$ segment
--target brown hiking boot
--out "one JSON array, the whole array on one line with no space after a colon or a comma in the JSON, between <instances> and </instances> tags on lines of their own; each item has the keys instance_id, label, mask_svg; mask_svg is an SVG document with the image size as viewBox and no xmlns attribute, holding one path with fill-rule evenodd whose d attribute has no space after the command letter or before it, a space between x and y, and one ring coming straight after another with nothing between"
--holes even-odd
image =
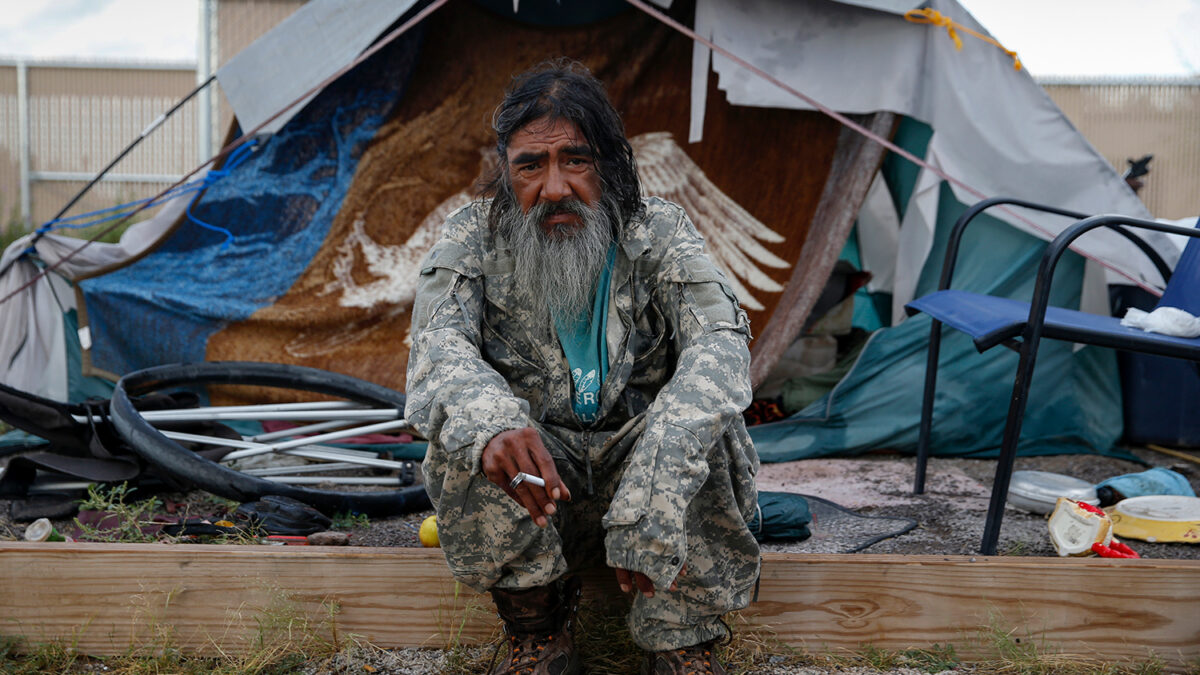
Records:
<instances>
[{"instance_id":1,"label":"brown hiking boot","mask_svg":"<svg viewBox=\"0 0 1200 675\"><path fill-rule=\"evenodd\" d=\"M491 675L577 675L582 672L581 661L573 639L573 624L579 601L581 585L579 578L570 579L527 590L513 591L493 589L491 593L508 638L509 654L506 660L491 670Z\"/></svg>"},{"instance_id":2,"label":"brown hiking boot","mask_svg":"<svg viewBox=\"0 0 1200 675\"><path fill-rule=\"evenodd\" d=\"M713 652L715 640L688 647L647 653L642 665L641 675L725 675L726 671Z\"/></svg>"}]
</instances>

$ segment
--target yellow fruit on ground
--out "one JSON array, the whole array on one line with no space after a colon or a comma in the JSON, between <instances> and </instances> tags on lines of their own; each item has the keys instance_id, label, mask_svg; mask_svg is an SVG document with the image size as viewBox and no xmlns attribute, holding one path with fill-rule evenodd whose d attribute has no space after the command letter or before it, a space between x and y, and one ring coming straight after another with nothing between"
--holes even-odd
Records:
<instances>
[{"instance_id":1,"label":"yellow fruit on ground","mask_svg":"<svg viewBox=\"0 0 1200 675\"><path fill-rule=\"evenodd\" d=\"M437 528L436 515L425 518L421 525L418 533L419 539L423 546L428 547L440 547L438 532Z\"/></svg>"}]
</instances>

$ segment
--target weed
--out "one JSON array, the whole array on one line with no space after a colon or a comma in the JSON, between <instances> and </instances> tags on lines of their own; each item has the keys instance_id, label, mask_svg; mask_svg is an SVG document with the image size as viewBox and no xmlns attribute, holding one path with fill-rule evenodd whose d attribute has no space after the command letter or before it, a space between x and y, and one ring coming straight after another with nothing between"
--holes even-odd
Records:
<instances>
[{"instance_id":1,"label":"weed","mask_svg":"<svg viewBox=\"0 0 1200 675\"><path fill-rule=\"evenodd\" d=\"M902 651L901 655L906 665L931 673L937 673L956 668L961 664L954 647L950 644L942 645L936 643L928 649L910 649Z\"/></svg>"},{"instance_id":2,"label":"weed","mask_svg":"<svg viewBox=\"0 0 1200 675\"><path fill-rule=\"evenodd\" d=\"M465 587L456 580L449 610L440 605L437 611L439 634L445 636L443 649L447 651L446 670L447 675L466 675L486 670L485 654L495 654L494 650L471 648L463 639L466 626L475 618L490 612L490 608L485 608L484 603L481 599L467 596ZM499 632L491 636L490 642L499 642Z\"/></svg>"},{"instance_id":3,"label":"weed","mask_svg":"<svg viewBox=\"0 0 1200 675\"><path fill-rule=\"evenodd\" d=\"M996 657L975 664L975 672L1008 675L1162 675L1166 669L1166 665L1161 658L1149 652L1146 659L1123 662L1103 661L1087 656L1054 652L1044 641L1037 640L1028 630L1008 626L997 616L993 615L986 626L980 629L977 641L988 651L992 652Z\"/></svg>"},{"instance_id":4,"label":"weed","mask_svg":"<svg viewBox=\"0 0 1200 675\"><path fill-rule=\"evenodd\" d=\"M315 622L304 607L287 593L277 588L268 589L268 603L255 615L256 633L244 655L231 658L231 664L237 672L252 675L293 672L300 664L310 660L328 659L342 649L359 646L360 642L358 636L341 634L336 619L341 606L332 600L321 602L322 616Z\"/></svg>"},{"instance_id":5,"label":"weed","mask_svg":"<svg viewBox=\"0 0 1200 675\"><path fill-rule=\"evenodd\" d=\"M586 672L600 674L638 673L642 651L633 643L624 619L625 603L616 603L608 606L595 602L581 604L575 638L582 654Z\"/></svg>"},{"instance_id":6,"label":"weed","mask_svg":"<svg viewBox=\"0 0 1200 675\"><path fill-rule=\"evenodd\" d=\"M29 232L29 228L20 215L19 206L14 205L10 210L6 220L0 224L0 252L8 248L9 245Z\"/></svg>"},{"instance_id":7,"label":"weed","mask_svg":"<svg viewBox=\"0 0 1200 675\"><path fill-rule=\"evenodd\" d=\"M1027 542L1019 541L1013 541L1002 551L1000 551L999 555L1004 556L1020 556L1027 555L1029 551L1029 545Z\"/></svg>"},{"instance_id":8,"label":"weed","mask_svg":"<svg viewBox=\"0 0 1200 675\"><path fill-rule=\"evenodd\" d=\"M859 655L864 665L876 669L890 669L898 666L899 661L898 657L898 653L883 649L870 644L865 644L861 646L861 650Z\"/></svg>"},{"instance_id":9,"label":"weed","mask_svg":"<svg viewBox=\"0 0 1200 675\"><path fill-rule=\"evenodd\" d=\"M130 496L131 490L125 482L110 488L94 485L89 485L87 497L80 502L80 510L91 510L109 514L101 524L93 525L82 523L77 517L74 522L81 532L81 540L115 542L155 542L156 537L143 531L144 527L154 524L148 517L161 507L162 503L154 497L126 504L126 499Z\"/></svg>"},{"instance_id":10,"label":"weed","mask_svg":"<svg viewBox=\"0 0 1200 675\"><path fill-rule=\"evenodd\" d=\"M752 622L745 612L734 612L726 615L726 622L730 630L730 638L718 654L730 673L738 675L747 675L762 670L758 667L763 664L775 665L804 662L803 654L791 646L782 642L775 631L768 625Z\"/></svg>"},{"instance_id":11,"label":"weed","mask_svg":"<svg viewBox=\"0 0 1200 675\"><path fill-rule=\"evenodd\" d=\"M336 530L342 530L366 528L370 526L370 519L365 513L351 512L341 512L334 515L332 519L332 528Z\"/></svg>"}]
</instances>

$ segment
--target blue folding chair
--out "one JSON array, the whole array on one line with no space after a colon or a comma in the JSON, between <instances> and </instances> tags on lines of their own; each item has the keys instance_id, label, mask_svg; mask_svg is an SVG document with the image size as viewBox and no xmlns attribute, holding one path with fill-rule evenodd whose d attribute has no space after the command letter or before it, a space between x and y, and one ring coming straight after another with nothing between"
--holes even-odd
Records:
<instances>
[{"instance_id":1,"label":"blue folding chair","mask_svg":"<svg viewBox=\"0 0 1200 675\"><path fill-rule=\"evenodd\" d=\"M1162 335L1120 325L1120 319L1049 306L1050 286L1056 264L1072 242L1085 233L1101 226L1115 230L1145 253L1169 283L1158 305L1176 307L1200 316L1200 230L1111 215L1087 217L1083 214L1009 198L995 198L981 201L962 214L951 233L938 290L905 305L911 315L921 311L932 317L919 436L914 494L923 493L929 450L942 323L969 334L980 353L1002 343L1020 353L981 545L981 554L994 556L1039 344L1045 338L1178 358L1200 363L1200 340ZM1041 259L1031 303L951 289L950 287L961 235L973 218L987 209L1004 203L1080 220L1056 236L1047 246ZM1180 234L1192 237L1173 272L1150 246L1125 228L1131 227Z\"/></svg>"}]
</instances>

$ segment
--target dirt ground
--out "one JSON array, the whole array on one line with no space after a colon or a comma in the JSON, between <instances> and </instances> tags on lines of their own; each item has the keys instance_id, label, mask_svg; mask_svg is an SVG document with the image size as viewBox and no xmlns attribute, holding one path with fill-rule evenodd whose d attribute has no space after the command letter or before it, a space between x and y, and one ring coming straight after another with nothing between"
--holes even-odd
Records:
<instances>
[{"instance_id":1,"label":"dirt ground","mask_svg":"<svg viewBox=\"0 0 1200 675\"><path fill-rule=\"evenodd\" d=\"M760 490L800 493L820 497L863 515L905 518L917 521L917 528L868 546L862 553L970 555L978 553L996 464L995 460L934 458L929 463L925 495L912 495L915 458L893 454L877 454L847 459L822 459L761 465L758 482ZM1114 476L1142 471L1152 466L1164 466L1187 476L1194 490L1200 495L1200 465L1145 449L1132 449L1132 453L1147 464L1096 455L1059 455L1018 458L1015 469L1060 473L1095 483ZM1005 555L1056 556L1048 535L1045 516L1010 507L1005 509L998 552ZM352 529L352 546L418 546L417 529L432 510L399 517L371 520L369 527ZM1200 558L1200 545L1135 542L1128 543L1145 558ZM766 551L825 553L839 552L816 538L807 541L763 544Z\"/></svg>"},{"instance_id":2,"label":"dirt ground","mask_svg":"<svg viewBox=\"0 0 1200 675\"><path fill-rule=\"evenodd\" d=\"M996 461L983 459L933 458L929 463L925 495L912 495L915 458L894 454L878 454L846 459L822 459L762 465L758 482L760 490L798 493L820 497L863 515L905 518L917 521L917 528L864 548L863 553L968 555L978 554ZM1018 458L1014 469L1060 473L1095 483L1114 476L1142 471L1153 466L1164 466L1187 476L1194 490L1200 495L1200 465L1149 450L1135 448L1130 451L1147 464L1096 455L1058 455ZM1047 516L1009 507L1005 509L998 551L1002 555L1056 556L1048 534ZM372 520L369 527L353 529L351 543L360 546L420 546L416 530L431 510L394 518ZM1130 541L1129 545L1144 557L1200 559L1200 545ZM817 537L801 542L764 543L765 551L824 553L837 553Z\"/></svg>"}]
</instances>

